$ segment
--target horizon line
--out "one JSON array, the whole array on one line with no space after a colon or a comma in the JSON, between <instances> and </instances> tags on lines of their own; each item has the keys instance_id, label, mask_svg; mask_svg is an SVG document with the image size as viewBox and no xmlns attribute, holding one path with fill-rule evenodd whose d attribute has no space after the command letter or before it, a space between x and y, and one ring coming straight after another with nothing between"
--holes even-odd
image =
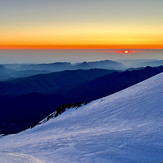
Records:
<instances>
[{"instance_id":1,"label":"horizon line","mask_svg":"<svg viewBox=\"0 0 163 163\"><path fill-rule=\"evenodd\" d=\"M81 45L47 45L44 44L40 45L0 45L0 50L37 50L42 49L42 50L46 49L53 50L79 50L96 49L152 49L159 50L163 49L163 44L129 44L113 45L83 45L85 44Z\"/></svg>"}]
</instances>

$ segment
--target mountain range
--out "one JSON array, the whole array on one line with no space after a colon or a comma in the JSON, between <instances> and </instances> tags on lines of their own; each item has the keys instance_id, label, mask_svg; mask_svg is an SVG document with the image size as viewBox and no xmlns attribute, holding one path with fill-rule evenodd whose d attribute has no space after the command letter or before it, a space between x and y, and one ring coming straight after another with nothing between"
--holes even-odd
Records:
<instances>
[{"instance_id":1,"label":"mountain range","mask_svg":"<svg viewBox=\"0 0 163 163\"><path fill-rule=\"evenodd\" d=\"M5 134L16 133L28 128L37 123L59 107L66 104L73 103L78 103L89 102L96 99L112 94L135 84L153 76L163 72L163 67L148 67L136 70L126 71L117 72L108 70L95 69L87 70L64 71L50 74L38 75L31 77L12 80L0 83L0 106L1 110L0 119L0 133Z\"/></svg>"},{"instance_id":2,"label":"mountain range","mask_svg":"<svg viewBox=\"0 0 163 163\"><path fill-rule=\"evenodd\" d=\"M163 65L163 60L149 59L137 59L133 60L122 60L118 61L120 62L125 66L128 68L132 68L130 67L135 68L150 66L154 67L161 66Z\"/></svg>"},{"instance_id":3,"label":"mountain range","mask_svg":"<svg viewBox=\"0 0 163 163\"><path fill-rule=\"evenodd\" d=\"M163 148L162 144L163 130L163 82L163 73L160 74L114 94L98 99L80 107L70 108L60 115L32 128L18 134L0 137L0 156L4 156L0 160L10 160L11 163L15 163L14 160L24 160L24 162L41 163L70 162L74 163L83 162L100 162L104 163L111 162L123 163L121 162L129 163L144 162L142 163L157 162L163 162Z\"/></svg>"},{"instance_id":4,"label":"mountain range","mask_svg":"<svg viewBox=\"0 0 163 163\"><path fill-rule=\"evenodd\" d=\"M86 70L95 68L98 69L102 69L119 70L123 70L127 68L122 64L122 63L114 61L108 60L104 60L102 61L88 62L74 63L74 64L67 62L58 62L50 63L44 64L46 63L40 64L6 64L0 65L0 81L10 80L18 78L22 78L40 74L44 74L48 73L57 72L68 70L75 70L82 69Z\"/></svg>"},{"instance_id":5,"label":"mountain range","mask_svg":"<svg viewBox=\"0 0 163 163\"><path fill-rule=\"evenodd\" d=\"M32 93L34 92L46 94L54 93L59 89L63 88L64 87L70 87L73 85L80 84L80 83L95 79L96 78L104 76L113 72L116 72L113 70L93 69L89 69L91 70L71 70L73 71L68 70L59 72L55 72L46 74L41 74L29 77L24 78L20 78L7 81L1 81L0 84L0 95L20 95Z\"/></svg>"}]
</instances>

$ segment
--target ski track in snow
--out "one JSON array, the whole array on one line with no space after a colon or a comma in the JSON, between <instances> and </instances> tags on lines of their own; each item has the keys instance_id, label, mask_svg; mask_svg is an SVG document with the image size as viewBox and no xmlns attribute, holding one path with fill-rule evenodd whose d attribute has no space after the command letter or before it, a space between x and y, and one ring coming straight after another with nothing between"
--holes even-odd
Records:
<instances>
[{"instance_id":1,"label":"ski track in snow","mask_svg":"<svg viewBox=\"0 0 163 163\"><path fill-rule=\"evenodd\" d=\"M163 85L163 72L161 74L114 94L92 102L75 110L71 109L66 111L60 116L36 127L25 131L18 134L0 137L0 151L10 153L23 153L38 158L46 163L113 163L142 163L163 162Z\"/></svg>"}]
</instances>

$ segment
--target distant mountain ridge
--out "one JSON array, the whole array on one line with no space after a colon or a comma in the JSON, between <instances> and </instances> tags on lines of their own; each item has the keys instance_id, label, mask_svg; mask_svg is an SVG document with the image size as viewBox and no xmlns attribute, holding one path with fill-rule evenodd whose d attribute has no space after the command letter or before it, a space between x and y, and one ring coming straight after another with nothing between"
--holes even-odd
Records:
<instances>
[{"instance_id":1,"label":"distant mountain ridge","mask_svg":"<svg viewBox=\"0 0 163 163\"><path fill-rule=\"evenodd\" d=\"M125 66L121 63L116 61L106 60L102 60L104 61L87 62L86 61L84 62L72 64L68 62L58 62L46 64L37 64L23 65L22 64L21 69L26 70L31 70L29 69L38 70L45 70L53 72L60 71L69 70L86 69L90 69L94 68L105 69L116 70L120 70L125 69Z\"/></svg>"},{"instance_id":2,"label":"distant mountain ridge","mask_svg":"<svg viewBox=\"0 0 163 163\"><path fill-rule=\"evenodd\" d=\"M100 69L119 70L125 70L126 67L122 64L119 62L108 60L103 60L105 61L89 62L85 62L73 64L68 62L56 62L52 63L34 64L7 64L1 65L0 70L0 81L12 80L14 79L28 77L40 74L45 74L55 72L57 72L69 70L77 70L81 69L85 70L94 69Z\"/></svg>"},{"instance_id":3,"label":"distant mountain ridge","mask_svg":"<svg viewBox=\"0 0 163 163\"><path fill-rule=\"evenodd\" d=\"M107 60L103 60L101 61L96 61L75 63L65 62L44 63L40 64L5 64L1 65L0 70L0 81L12 80L17 78L21 78L28 77L40 74L45 74L53 72L58 72L68 70L76 70L80 69L87 70L96 68L97 69L102 69L122 71L132 68L137 68L149 66L153 66L154 67L163 65L163 61L161 60L125 60L117 61Z\"/></svg>"},{"instance_id":4,"label":"distant mountain ridge","mask_svg":"<svg viewBox=\"0 0 163 163\"><path fill-rule=\"evenodd\" d=\"M158 60L154 59L156 60L152 59L136 59L134 60L122 60L118 61L120 62L124 65L129 68L136 68L150 66L152 67L163 66L163 60Z\"/></svg>"},{"instance_id":5,"label":"distant mountain ridge","mask_svg":"<svg viewBox=\"0 0 163 163\"><path fill-rule=\"evenodd\" d=\"M21 95L25 94L34 93L50 94L54 93L58 90L63 88L64 87L70 87L70 88L77 83L79 83L78 84L86 81L95 79L95 78L104 76L113 72L115 71L111 70L95 69L91 69L89 70L74 70L70 71L70 70L58 72L51 73L45 74L41 74L25 78L20 78L12 80L1 82L0 83L0 95Z\"/></svg>"},{"instance_id":6,"label":"distant mountain ridge","mask_svg":"<svg viewBox=\"0 0 163 163\"><path fill-rule=\"evenodd\" d=\"M65 88L64 90L65 91L59 90L59 91L55 93L59 94L63 94L64 91L64 94L65 95L74 97L74 99L79 99L83 100L85 99L85 95L87 95L87 101L90 101L99 98L109 95L126 88L137 83L149 78L162 72L163 72L163 66L152 68L154 67L147 67L139 70L133 70L129 71L129 70L122 72L114 72L110 74L91 80L87 82L82 83L76 87L75 86L70 89L69 88Z\"/></svg>"},{"instance_id":7,"label":"distant mountain ridge","mask_svg":"<svg viewBox=\"0 0 163 163\"><path fill-rule=\"evenodd\" d=\"M122 63L114 61L108 60L104 60L102 61L88 62L78 63L74 65L76 67L80 69L84 69L97 68L103 69L118 70L125 70L126 68Z\"/></svg>"}]
</instances>

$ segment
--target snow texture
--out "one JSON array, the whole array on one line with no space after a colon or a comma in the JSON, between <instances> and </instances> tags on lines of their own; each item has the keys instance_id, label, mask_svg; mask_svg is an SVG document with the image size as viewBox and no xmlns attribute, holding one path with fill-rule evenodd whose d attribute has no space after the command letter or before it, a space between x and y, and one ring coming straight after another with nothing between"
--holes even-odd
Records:
<instances>
[{"instance_id":1,"label":"snow texture","mask_svg":"<svg viewBox=\"0 0 163 163\"><path fill-rule=\"evenodd\" d=\"M0 163L43 163L43 162L31 156L23 154L8 153L0 153Z\"/></svg>"},{"instance_id":2,"label":"snow texture","mask_svg":"<svg viewBox=\"0 0 163 163\"><path fill-rule=\"evenodd\" d=\"M76 110L70 109L58 117L36 127L25 131L18 134L0 137L0 151L10 153L21 153L36 157L43 161L45 163L90 163L138 163L163 162L163 72L161 74L114 94L92 102L86 105L82 106Z\"/></svg>"}]
</instances>

